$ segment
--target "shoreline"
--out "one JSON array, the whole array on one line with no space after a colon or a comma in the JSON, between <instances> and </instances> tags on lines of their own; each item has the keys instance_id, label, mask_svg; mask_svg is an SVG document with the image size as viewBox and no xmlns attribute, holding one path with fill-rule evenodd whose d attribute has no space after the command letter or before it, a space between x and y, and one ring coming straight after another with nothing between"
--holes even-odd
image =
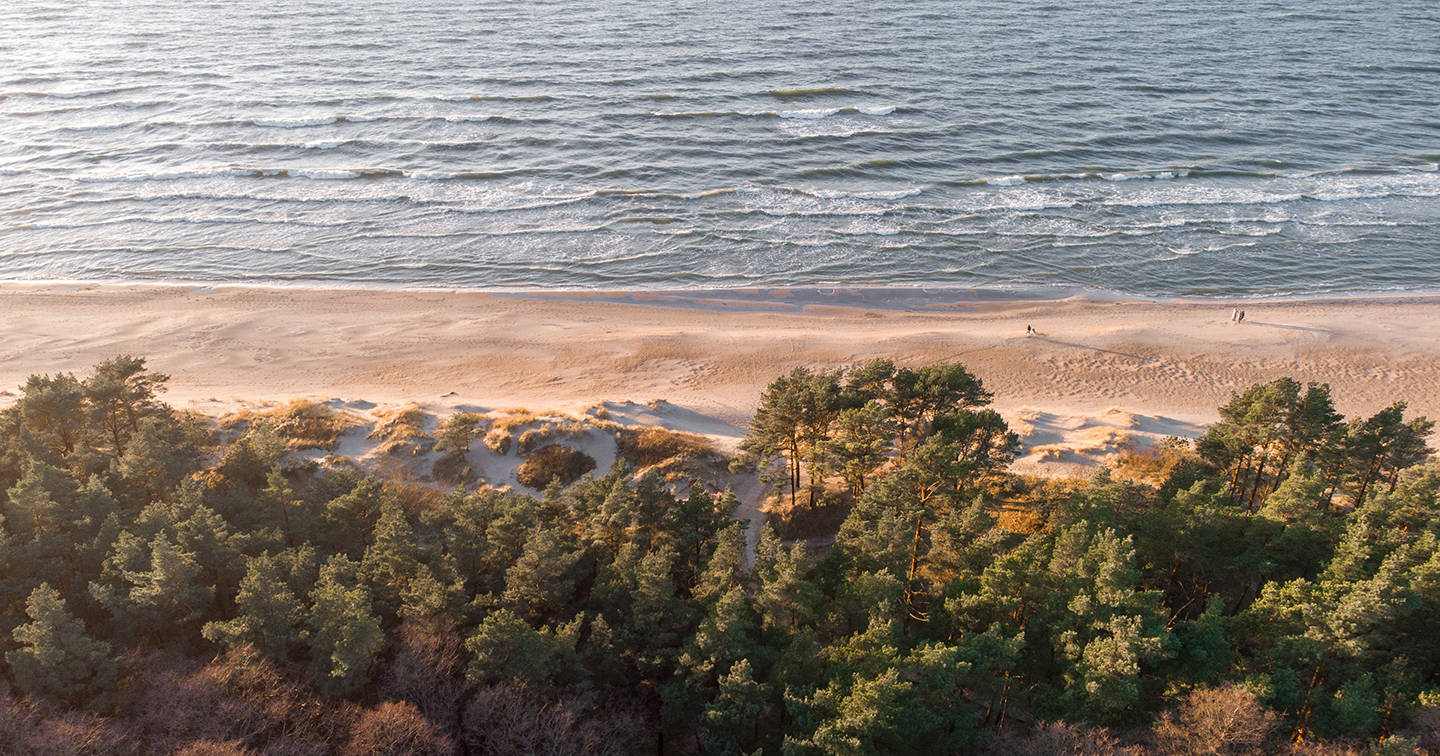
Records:
<instances>
[{"instance_id":1,"label":"shoreline","mask_svg":"<svg viewBox=\"0 0 1440 756\"><path fill-rule=\"evenodd\" d=\"M744 426L769 381L797 366L830 370L885 356L909 366L944 360L963 362L995 394L994 407L1024 433L1026 448L1050 448L1041 466L1086 465L1116 449L1121 438L1141 444L1172 434L1196 435L1234 391L1282 376L1330 383L1337 409L1348 416L1372 414L1397 400L1409 401L1408 417L1440 413L1440 296L1401 296L1293 301L1179 302L1092 299L988 300L904 310L814 300L803 290L755 289L742 299L692 298L649 292L499 294L470 291L322 289L285 287L86 284L62 285L0 282L0 392L0 404L8 404L29 374L71 371L84 376L94 364L122 353L145 357L152 370L172 375L166 400L176 407L215 415L239 404L300 398L393 406L414 403L440 414L461 407L575 410L600 401L648 403L656 399L732 426ZM1228 320L1237 303L1249 314L1243 325Z\"/></svg>"},{"instance_id":2,"label":"shoreline","mask_svg":"<svg viewBox=\"0 0 1440 756\"><path fill-rule=\"evenodd\" d=\"M974 304L1050 302L1082 298L1099 302L1138 302L1228 306L1241 304L1344 303L1389 302L1409 300L1440 300L1440 290L1426 290L1293 293L1140 294L1072 285L959 286L771 284L727 287L655 288L391 286L368 283L323 285L312 281L291 283L269 282L258 283L217 280L64 279L0 280L0 292L28 289L70 290L183 289L202 291L238 290L490 295L501 298L567 299L706 309L708 300L765 302L790 311L801 311L796 305L846 307L892 311L931 310Z\"/></svg>"}]
</instances>

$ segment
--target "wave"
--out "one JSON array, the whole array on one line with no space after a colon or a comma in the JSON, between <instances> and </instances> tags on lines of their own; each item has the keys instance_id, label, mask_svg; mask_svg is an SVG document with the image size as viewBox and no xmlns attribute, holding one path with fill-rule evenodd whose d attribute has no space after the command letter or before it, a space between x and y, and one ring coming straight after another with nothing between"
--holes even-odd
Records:
<instances>
[{"instance_id":1,"label":"wave","mask_svg":"<svg viewBox=\"0 0 1440 756\"><path fill-rule=\"evenodd\" d=\"M134 91L146 88L142 85L133 86L111 87L70 91L54 91L50 92L36 91L16 91L0 93L0 99L15 97L20 97L40 99L49 98L68 100Z\"/></svg>"},{"instance_id":2,"label":"wave","mask_svg":"<svg viewBox=\"0 0 1440 756\"><path fill-rule=\"evenodd\" d=\"M313 179L384 178L402 177L406 175L404 171L393 169L373 168L339 169L244 168L228 168L219 168L123 174L81 176L75 180L86 183L105 182L159 182L230 177L243 178L271 179L296 177Z\"/></svg>"},{"instance_id":3,"label":"wave","mask_svg":"<svg viewBox=\"0 0 1440 756\"><path fill-rule=\"evenodd\" d=\"M343 120L344 116L317 116L309 117L282 119L253 119L248 122L254 126L283 128L300 128L333 124Z\"/></svg>"},{"instance_id":4,"label":"wave","mask_svg":"<svg viewBox=\"0 0 1440 756\"><path fill-rule=\"evenodd\" d=\"M790 99L811 96L841 94L855 94L850 90L840 87L816 87L814 88L776 89L766 90L764 94L783 99Z\"/></svg>"},{"instance_id":5,"label":"wave","mask_svg":"<svg viewBox=\"0 0 1440 756\"><path fill-rule=\"evenodd\" d=\"M798 109L750 111L744 110L685 111L677 112L667 112L653 111L649 114L654 117L680 119L690 119L712 117L754 117L802 120L820 120L843 114L857 114L876 117L894 114L898 110L897 106L885 105L883 106L846 106L823 108L802 108Z\"/></svg>"},{"instance_id":6,"label":"wave","mask_svg":"<svg viewBox=\"0 0 1440 756\"><path fill-rule=\"evenodd\" d=\"M526 102L543 102L554 101L554 96L543 95L521 95L515 96L493 95L436 95L434 99L446 102L491 101Z\"/></svg>"}]
</instances>

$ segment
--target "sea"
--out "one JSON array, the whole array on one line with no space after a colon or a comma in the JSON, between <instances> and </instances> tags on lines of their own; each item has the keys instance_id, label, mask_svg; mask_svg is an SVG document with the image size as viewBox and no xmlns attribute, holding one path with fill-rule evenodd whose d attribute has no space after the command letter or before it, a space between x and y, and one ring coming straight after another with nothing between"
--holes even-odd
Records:
<instances>
[{"instance_id":1,"label":"sea","mask_svg":"<svg viewBox=\"0 0 1440 756\"><path fill-rule=\"evenodd\" d=\"M11 0L0 8L0 281L180 282L382 288L637 290L812 286L1163 297L1300 297L1440 292L1440 4L1432 0L474 0L226 0Z\"/></svg>"}]
</instances>

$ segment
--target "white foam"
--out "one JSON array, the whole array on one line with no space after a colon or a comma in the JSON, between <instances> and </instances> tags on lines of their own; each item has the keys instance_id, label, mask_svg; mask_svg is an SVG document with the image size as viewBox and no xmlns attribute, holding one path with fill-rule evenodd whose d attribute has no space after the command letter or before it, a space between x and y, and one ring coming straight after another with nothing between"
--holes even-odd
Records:
<instances>
[{"instance_id":1,"label":"white foam","mask_svg":"<svg viewBox=\"0 0 1440 756\"><path fill-rule=\"evenodd\" d=\"M335 116L303 118L291 119L255 119L251 122L258 127L296 128L332 124L340 120Z\"/></svg>"},{"instance_id":2,"label":"white foam","mask_svg":"<svg viewBox=\"0 0 1440 756\"><path fill-rule=\"evenodd\" d=\"M838 190L815 190L808 192L816 196L827 199L870 199L881 200L898 199L923 193L924 187L890 191L855 192Z\"/></svg>"},{"instance_id":3,"label":"white foam","mask_svg":"<svg viewBox=\"0 0 1440 756\"><path fill-rule=\"evenodd\" d=\"M875 116L889 115L896 110L895 106L880 106L878 107L862 107L856 108L859 112L866 115Z\"/></svg>"},{"instance_id":4,"label":"white foam","mask_svg":"<svg viewBox=\"0 0 1440 756\"><path fill-rule=\"evenodd\" d=\"M826 118L834 115L840 112L842 108L814 108L810 109L805 109L778 111L774 114L782 118L808 120L816 120Z\"/></svg>"},{"instance_id":5,"label":"white foam","mask_svg":"<svg viewBox=\"0 0 1440 756\"><path fill-rule=\"evenodd\" d=\"M358 178L362 174L358 171L352 170L291 170L289 175L302 177L317 180L338 180Z\"/></svg>"},{"instance_id":6,"label":"white foam","mask_svg":"<svg viewBox=\"0 0 1440 756\"><path fill-rule=\"evenodd\" d=\"M996 186L1015 186L1024 184L1026 181L1024 177L1019 175L1014 175L1010 176L998 177L985 179L985 184Z\"/></svg>"}]
</instances>

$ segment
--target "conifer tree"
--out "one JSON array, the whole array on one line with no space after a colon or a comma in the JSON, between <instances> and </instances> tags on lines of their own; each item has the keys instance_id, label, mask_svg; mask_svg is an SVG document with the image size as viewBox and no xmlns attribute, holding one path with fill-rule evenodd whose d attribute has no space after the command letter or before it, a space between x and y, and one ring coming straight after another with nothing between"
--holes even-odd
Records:
<instances>
[{"instance_id":1,"label":"conifer tree","mask_svg":"<svg viewBox=\"0 0 1440 756\"><path fill-rule=\"evenodd\" d=\"M21 648L5 653L5 658L19 687L28 693L52 699L72 707L82 706L94 697L110 690L116 677L116 665L111 657L109 645L86 636L84 622L72 617L63 598L48 584L41 583L29 596L26 611L31 621L14 629L13 636Z\"/></svg>"},{"instance_id":2,"label":"conifer tree","mask_svg":"<svg viewBox=\"0 0 1440 756\"><path fill-rule=\"evenodd\" d=\"M281 559L267 555L249 559L247 573L240 586L236 601L238 616L228 621L206 623L201 634L207 639L227 647L250 643L275 661L287 660L289 644L305 640L306 634L301 628L306 610L288 586Z\"/></svg>"},{"instance_id":3,"label":"conifer tree","mask_svg":"<svg viewBox=\"0 0 1440 756\"><path fill-rule=\"evenodd\" d=\"M325 689L339 695L350 695L367 683L374 658L383 648L386 639L379 618L374 615L369 592L356 578L357 565L341 555L335 555L320 569L320 576L311 595L314 603L309 622L312 673Z\"/></svg>"}]
</instances>

